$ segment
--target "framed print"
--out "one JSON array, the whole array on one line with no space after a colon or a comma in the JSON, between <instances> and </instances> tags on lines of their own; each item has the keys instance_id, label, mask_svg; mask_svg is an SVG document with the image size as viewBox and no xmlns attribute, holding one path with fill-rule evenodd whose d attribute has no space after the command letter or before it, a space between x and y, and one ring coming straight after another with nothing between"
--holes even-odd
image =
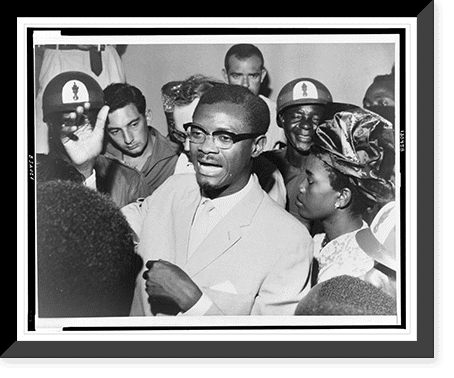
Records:
<instances>
[{"instance_id":1,"label":"framed print","mask_svg":"<svg viewBox=\"0 0 454 378\"><path fill-rule=\"evenodd\" d=\"M17 336L2 353L2 358L265 358L434 358L434 276L433 225L433 188L415 173L422 167L431 173L433 164L433 122L434 4L430 2L407 16L336 19L325 18L179 19L54 19L26 19L20 34L23 39L23 69L18 71L18 89L23 89L24 117L17 125L24 130L23 155L27 157L23 172L18 172L24 183L24 205L18 213L25 216L22 243L18 245L17 268ZM393 298L393 312L367 312L363 304L360 312L295 314L326 271L319 266L317 282L310 282L315 273L316 239L315 231L304 277L297 277L308 290L290 307L290 293L296 285L292 277L300 258L276 257L266 251L276 244L291 249L293 234L279 226L274 236L265 228L255 233L253 244L241 248L247 231L227 233L232 241L224 252L210 258L224 242L216 236L210 251L185 261L168 257L181 228L172 229L184 213L166 208L187 201L164 189L178 172L155 186L152 193L140 199L133 211L149 208L160 214L133 235L137 254L145 259L133 276L136 287L122 300L120 278L126 268L125 255L101 254L105 244L120 249L122 230L115 217L121 213L135 232L128 206L116 206L106 224L97 220L107 209L85 204L71 185L61 192L74 203L59 199L55 192L50 194L45 209L40 211L42 171L38 169L42 156L54 156L53 111L63 113L75 100L108 105L108 85L120 82L140 89L148 112L136 118L146 122L166 144L177 128L177 114L169 124L167 108L179 106L175 96L170 103L163 90L170 83L173 91L182 89L186 79L198 74L208 77L222 87L230 80L247 80L249 91L260 76L260 89L255 93L262 105L271 102L269 122L288 139L279 148L289 149L293 142L280 106L301 105L300 99L312 96L334 105L332 118L326 117L314 128L320 136L326 124L328 139L344 153L359 139L379 153L371 162L372 171L388 148L393 151L380 172L387 171L386 185L392 185L392 209L379 219L373 215L357 227L372 232L382 227L390 213L396 218L385 236L395 252L390 266L367 253L369 260L363 262L347 241L338 246L340 261L332 251L326 258L331 264L347 261L335 276L349 276L365 282L371 269L379 269L387 277L393 277L392 295L380 288L378 298ZM109 145L121 149L120 133L125 141L138 120L124 127L116 125L115 110L107 109L104 117L93 118L93 122L106 128L101 155L121 171L130 188L139 176L150 186L144 162L128 158L133 155L108 156ZM168 303L162 298L149 300L158 289L150 283L159 268L188 278L199 290L198 299L186 308L184 300ZM237 138L242 134L222 127L209 133L196 121L201 102L182 135L192 151L197 142L225 152L249 143ZM240 72L230 72L224 59L231 45L255 46L263 55L261 74L240 78ZM358 118L341 118L350 112L378 119L380 127L346 135L341 132ZM370 87L382 79L392 83L392 99L373 104L368 95ZM219 161L198 160L195 164L198 175L213 176L221 169ZM350 181L375 198L380 189L368 189L363 175L373 175L363 159L358 165L364 174ZM244 216L252 205L248 203L241 211L228 210L220 222ZM110 311L110 300L127 304L128 313ZM148 248L163 252L150 262L140 253ZM77 75L59 84L52 80L60 74L77 71ZM95 191L101 191L101 165L95 165ZM371 292L358 294L360 302L368 300L374 309L382 299L370 300ZM209 301L204 311L189 317L190 311L203 300ZM76 63L90 68L88 74L98 85L85 80ZM144 227L148 230L153 246L144 247ZM179 285L166 276L167 290L178 290ZM66 134L65 139L84 140L84 134ZM385 145L375 141L378 135L389 135ZM52 250L54 241L51 230L58 230L58 245ZM258 257L250 257L259 244L264 253ZM52 85L58 86L59 97L48 94ZM131 151L139 145L137 133L135 142L126 142ZM60 263L70 249L77 254ZM351 152L363 157L362 148L354 147ZM271 300L276 291L283 295L276 303ZM101 87L104 97L97 99L96 87ZM211 261L202 267L196 267L205 257ZM43 282L54 290L48 297ZM147 307L135 314L135 304ZM155 304L166 308L162 312L153 310ZM316 297L314 302L319 310L322 298ZM185 182L192 173L177 176ZM81 167L71 157L72 169ZM71 224L59 225L60 216ZM66 291L66 281L71 281L72 290ZM326 222L321 234L329 235ZM309 204L299 201L309 214ZM314 173L308 168L303 173L309 177ZM209 236L223 228L216 225ZM171 261L171 269L161 261ZM424 157L419 153L424 142ZM287 84L295 85L286 92Z\"/></svg>"}]
</instances>

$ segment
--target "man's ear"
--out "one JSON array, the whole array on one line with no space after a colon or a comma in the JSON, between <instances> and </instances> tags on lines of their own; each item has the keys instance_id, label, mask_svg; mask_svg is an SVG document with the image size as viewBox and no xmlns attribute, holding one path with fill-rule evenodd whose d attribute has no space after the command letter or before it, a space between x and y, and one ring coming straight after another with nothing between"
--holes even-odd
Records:
<instances>
[{"instance_id":1,"label":"man's ear","mask_svg":"<svg viewBox=\"0 0 454 378\"><path fill-rule=\"evenodd\" d=\"M285 127L284 126L284 118L282 114L283 113L279 113L277 116L276 122L277 120L277 125L281 128Z\"/></svg>"},{"instance_id":2,"label":"man's ear","mask_svg":"<svg viewBox=\"0 0 454 378\"><path fill-rule=\"evenodd\" d=\"M222 74L224 79L226 83L229 83L228 77L228 73L226 69L224 67L222 70Z\"/></svg>"},{"instance_id":3,"label":"man's ear","mask_svg":"<svg viewBox=\"0 0 454 378\"><path fill-rule=\"evenodd\" d=\"M147 109L145 113L147 125L150 126L152 125L153 114L151 110L149 109Z\"/></svg>"},{"instance_id":4,"label":"man's ear","mask_svg":"<svg viewBox=\"0 0 454 378\"><path fill-rule=\"evenodd\" d=\"M261 72L261 82L262 84L267 74L267 71L264 67Z\"/></svg>"},{"instance_id":5,"label":"man's ear","mask_svg":"<svg viewBox=\"0 0 454 378\"><path fill-rule=\"evenodd\" d=\"M254 158L260 155L264 150L266 144L267 138L265 135L262 135L254 139L254 141L252 147L252 151L251 156Z\"/></svg>"}]
</instances>

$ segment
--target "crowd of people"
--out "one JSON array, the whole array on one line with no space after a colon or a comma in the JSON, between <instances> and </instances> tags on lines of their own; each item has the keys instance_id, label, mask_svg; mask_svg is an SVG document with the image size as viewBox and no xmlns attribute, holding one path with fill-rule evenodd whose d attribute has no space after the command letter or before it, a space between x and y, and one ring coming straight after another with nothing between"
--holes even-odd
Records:
<instances>
[{"instance_id":1,"label":"crowd of people","mask_svg":"<svg viewBox=\"0 0 454 378\"><path fill-rule=\"evenodd\" d=\"M101 85L93 68L93 50L73 45L62 50L89 54L90 69L64 69L47 79L36 103L46 127L48 149L36 155L37 216L38 317L114 316L297 315L397 315L397 263L395 230L398 217L395 188L394 74L377 76L365 94L362 106L335 102L329 89L319 80L301 75L280 88L276 103L258 93L267 74L262 53L252 44L237 44L226 51L222 81L199 73L164 84L160 90L167 123L167 136L153 127L142 90L120 79Z\"/></svg>"}]
</instances>

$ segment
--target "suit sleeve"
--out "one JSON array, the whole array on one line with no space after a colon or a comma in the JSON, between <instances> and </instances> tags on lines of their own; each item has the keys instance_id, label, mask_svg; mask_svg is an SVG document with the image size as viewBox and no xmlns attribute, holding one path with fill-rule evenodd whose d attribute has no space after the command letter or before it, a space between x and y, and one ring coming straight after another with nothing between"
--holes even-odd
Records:
<instances>
[{"instance_id":1,"label":"suit sleeve","mask_svg":"<svg viewBox=\"0 0 454 378\"><path fill-rule=\"evenodd\" d=\"M313 243L312 239L308 233L304 233L301 238L296 249L283 253L263 282L254 303L251 311L251 315L293 315L299 302L310 288L310 269L313 253Z\"/></svg>"},{"instance_id":2,"label":"suit sleeve","mask_svg":"<svg viewBox=\"0 0 454 378\"><path fill-rule=\"evenodd\" d=\"M136 245L138 244L144 222L150 212L156 213L156 205L160 203L163 199L167 199L168 197L169 188L173 187L172 181L173 177L171 176L158 188L151 194L144 198L139 198L134 202L122 207L121 211L126 218L134 234L134 241ZM143 194L143 189L141 189L141 190Z\"/></svg>"},{"instance_id":3,"label":"suit sleeve","mask_svg":"<svg viewBox=\"0 0 454 378\"><path fill-rule=\"evenodd\" d=\"M141 231L143 223L148 211L148 198L144 200L140 199L121 208L121 211L126 218L134 234L134 244L138 244Z\"/></svg>"}]
</instances>

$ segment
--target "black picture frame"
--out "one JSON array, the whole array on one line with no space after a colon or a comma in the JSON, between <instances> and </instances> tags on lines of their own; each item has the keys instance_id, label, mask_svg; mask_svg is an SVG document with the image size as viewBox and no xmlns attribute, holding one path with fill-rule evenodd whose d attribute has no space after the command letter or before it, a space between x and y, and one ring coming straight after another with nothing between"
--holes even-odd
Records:
<instances>
[{"instance_id":1,"label":"black picture frame","mask_svg":"<svg viewBox=\"0 0 454 378\"><path fill-rule=\"evenodd\" d=\"M262 359L275 358L297 359L318 358L435 358L434 308L435 304L434 291L435 287L434 272L434 217L433 207L434 191L433 182L426 177L434 177L434 82L434 1L431 1L413 15L404 17L415 17L417 21L417 78L418 82L417 103L426 105L417 109L418 131L424 129L424 133L418 132L417 146L419 151L417 161L418 168L426 172L425 176L419 175L417 181L418 189L417 198L418 214L425 214L417 217L417 228L426 230L417 236L418 255L417 260L417 339L413 341L222 341L18 341L16 333L3 338L2 359L30 358L108 358L112 359L145 358L258 358ZM6 315L12 325L17 323L16 306L10 306L10 310ZM35 280L29 279L32 285Z\"/></svg>"}]
</instances>

